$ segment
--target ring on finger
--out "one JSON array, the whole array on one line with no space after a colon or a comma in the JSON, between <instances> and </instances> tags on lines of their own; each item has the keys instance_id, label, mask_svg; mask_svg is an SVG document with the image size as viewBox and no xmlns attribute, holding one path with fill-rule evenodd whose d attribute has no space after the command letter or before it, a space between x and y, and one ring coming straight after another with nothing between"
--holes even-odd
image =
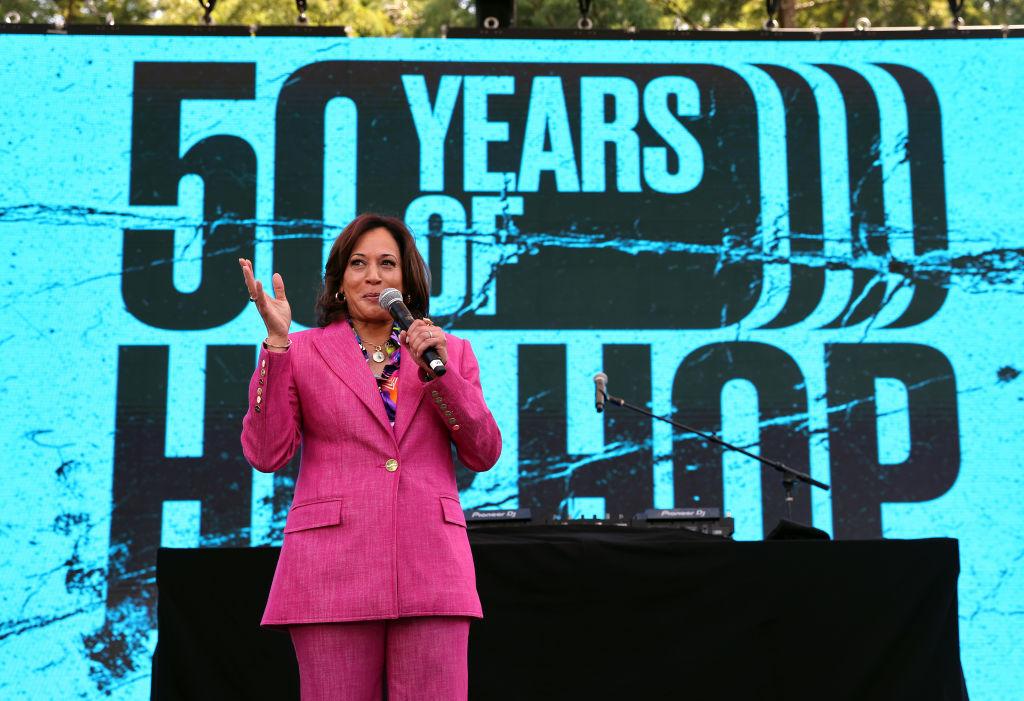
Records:
<instances>
[{"instance_id":1,"label":"ring on finger","mask_svg":"<svg viewBox=\"0 0 1024 701\"><path fill-rule=\"evenodd\" d=\"M254 297L250 296L249 299L250 302L254 302L257 300Z\"/></svg>"}]
</instances>

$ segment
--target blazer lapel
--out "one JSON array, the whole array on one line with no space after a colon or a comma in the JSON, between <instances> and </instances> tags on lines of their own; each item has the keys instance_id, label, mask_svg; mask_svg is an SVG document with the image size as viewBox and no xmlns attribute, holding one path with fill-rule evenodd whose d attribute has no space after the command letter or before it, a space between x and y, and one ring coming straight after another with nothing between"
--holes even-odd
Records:
<instances>
[{"instance_id":1,"label":"blazer lapel","mask_svg":"<svg viewBox=\"0 0 1024 701\"><path fill-rule=\"evenodd\" d=\"M312 344L333 372L344 382L366 406L372 415L390 432L391 428L377 385L357 344L354 334L346 321L340 321L329 324Z\"/></svg>"},{"instance_id":2,"label":"blazer lapel","mask_svg":"<svg viewBox=\"0 0 1024 701\"><path fill-rule=\"evenodd\" d=\"M418 366L407 348L403 346L399 373L398 400L396 413L395 432L396 440L400 442L404 434L411 424L412 419L424 395L424 387L418 375Z\"/></svg>"}]
</instances>

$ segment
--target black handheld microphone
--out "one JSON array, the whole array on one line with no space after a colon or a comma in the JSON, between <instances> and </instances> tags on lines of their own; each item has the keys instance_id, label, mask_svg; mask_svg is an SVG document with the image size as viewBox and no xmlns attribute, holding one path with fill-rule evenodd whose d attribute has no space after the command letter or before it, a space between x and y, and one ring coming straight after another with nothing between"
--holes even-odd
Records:
<instances>
[{"instance_id":1,"label":"black handheld microphone","mask_svg":"<svg viewBox=\"0 0 1024 701\"><path fill-rule=\"evenodd\" d=\"M596 411L599 413L603 412L606 398L606 390L608 378L604 372L599 372L593 378L595 385L596 395L595 399L596 405Z\"/></svg>"},{"instance_id":2,"label":"black handheld microphone","mask_svg":"<svg viewBox=\"0 0 1024 701\"><path fill-rule=\"evenodd\" d=\"M389 312L400 328L407 331L414 319L402 299L402 293L394 288L386 288L379 296L378 300L381 307ZM439 377L445 374L446 368L435 348L429 348L424 351L423 356L433 373Z\"/></svg>"}]
</instances>

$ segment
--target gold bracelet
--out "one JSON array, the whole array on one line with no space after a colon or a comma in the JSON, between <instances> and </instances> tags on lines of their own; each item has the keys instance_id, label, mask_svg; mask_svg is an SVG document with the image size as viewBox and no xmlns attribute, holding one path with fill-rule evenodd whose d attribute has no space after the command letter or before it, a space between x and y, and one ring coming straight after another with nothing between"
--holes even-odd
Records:
<instances>
[{"instance_id":1,"label":"gold bracelet","mask_svg":"<svg viewBox=\"0 0 1024 701\"><path fill-rule=\"evenodd\" d=\"M286 345L277 345L269 343L269 336L263 342L264 347L271 348L288 349L292 343L289 337L288 342Z\"/></svg>"}]
</instances>

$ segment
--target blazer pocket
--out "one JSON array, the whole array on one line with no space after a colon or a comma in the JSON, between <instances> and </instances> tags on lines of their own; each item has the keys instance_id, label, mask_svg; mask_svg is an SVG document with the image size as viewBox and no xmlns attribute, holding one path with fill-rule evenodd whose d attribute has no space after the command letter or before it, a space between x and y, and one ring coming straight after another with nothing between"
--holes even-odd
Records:
<instances>
[{"instance_id":1,"label":"blazer pocket","mask_svg":"<svg viewBox=\"0 0 1024 701\"><path fill-rule=\"evenodd\" d=\"M299 531L323 527L340 525L342 523L341 500L330 500L313 502L293 507L289 515L283 532L286 534Z\"/></svg>"},{"instance_id":2,"label":"blazer pocket","mask_svg":"<svg viewBox=\"0 0 1024 701\"><path fill-rule=\"evenodd\" d=\"M441 496L440 499L444 521L458 526L466 527L465 515L457 498Z\"/></svg>"}]
</instances>

